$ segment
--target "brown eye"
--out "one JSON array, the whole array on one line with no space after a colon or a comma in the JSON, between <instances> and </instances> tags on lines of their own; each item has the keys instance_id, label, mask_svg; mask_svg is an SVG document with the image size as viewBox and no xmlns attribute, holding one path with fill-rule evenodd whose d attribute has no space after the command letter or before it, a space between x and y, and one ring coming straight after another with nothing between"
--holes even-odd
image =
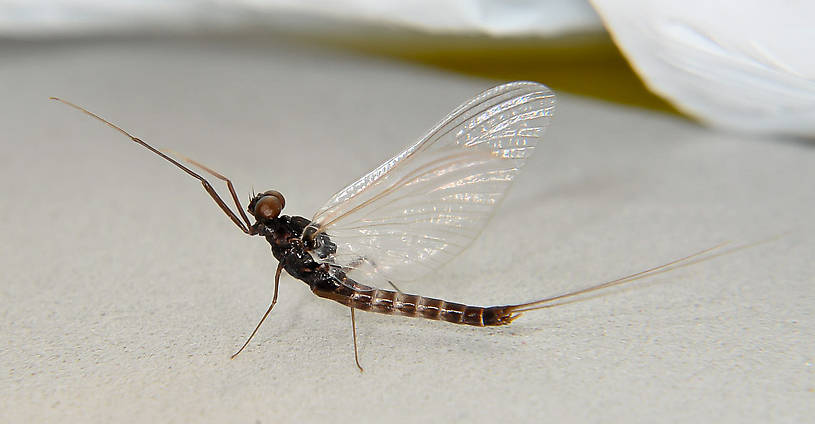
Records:
<instances>
[{"instance_id":1,"label":"brown eye","mask_svg":"<svg viewBox=\"0 0 815 424\"><path fill-rule=\"evenodd\" d=\"M278 194L274 195L267 194L263 197L256 203L254 211L254 216L258 218L269 219L277 218L285 205L282 195Z\"/></svg>"},{"instance_id":2,"label":"brown eye","mask_svg":"<svg viewBox=\"0 0 815 424\"><path fill-rule=\"evenodd\" d=\"M279 192L275 190L269 190L265 192L264 191L264 196L272 196L276 197L280 200L281 204L281 209L286 206L285 205L285 200L282 194Z\"/></svg>"}]
</instances>

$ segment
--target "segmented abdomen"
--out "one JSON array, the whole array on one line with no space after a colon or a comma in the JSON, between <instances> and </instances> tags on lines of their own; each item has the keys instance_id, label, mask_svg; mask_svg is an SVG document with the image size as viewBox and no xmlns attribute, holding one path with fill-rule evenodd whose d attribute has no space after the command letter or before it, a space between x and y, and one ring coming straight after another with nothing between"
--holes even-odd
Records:
<instances>
[{"instance_id":1,"label":"segmented abdomen","mask_svg":"<svg viewBox=\"0 0 815 424\"><path fill-rule=\"evenodd\" d=\"M327 298L356 309L380 313L446 321L451 323L478 326L494 326L508 324L518 316L511 312L511 306L497 306L487 307L473 306L450 302L444 300L357 285L353 288L343 285L339 285L333 290L313 290L318 296Z\"/></svg>"}]
</instances>

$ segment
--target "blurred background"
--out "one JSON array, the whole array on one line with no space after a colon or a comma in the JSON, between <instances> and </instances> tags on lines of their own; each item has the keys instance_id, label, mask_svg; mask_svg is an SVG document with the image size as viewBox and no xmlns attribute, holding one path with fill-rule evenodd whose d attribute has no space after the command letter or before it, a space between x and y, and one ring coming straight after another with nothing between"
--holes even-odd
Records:
<instances>
[{"instance_id":1,"label":"blurred background","mask_svg":"<svg viewBox=\"0 0 815 424\"><path fill-rule=\"evenodd\" d=\"M802 1L774 4L752 0L726 2L650 0L437 1L433 0L388 1L366 0L131 0L123 1L83 0L1 0L0 5L0 37L27 40L107 36L189 34L264 34L419 63L494 80L532 80L544 82L556 90L671 113L681 113L704 124L744 132L777 133L811 138L815 132L815 54L806 54L815 39L815 3Z\"/></svg>"},{"instance_id":2,"label":"blurred background","mask_svg":"<svg viewBox=\"0 0 815 424\"><path fill-rule=\"evenodd\" d=\"M131 422L487 422L808 422L815 416L815 241L813 225L815 166L815 1L733 0L469 0L0 0L0 293L0 423ZM485 89L510 80L534 80L553 87L559 99L545 139L486 229L464 253L425 281L397 283L403 290L469 304L492 305L535 299L643 270L731 239L735 251L589 300L526 315L509 327L487 329L373 314L356 314L363 375L354 364L348 309L315 297L302 283L282 277L279 304L240 358L228 360L269 305L276 265L263 238L246 239L190 178L103 125L47 98L55 95L86 107L158 147L170 148L230 176L242 202L254 191L274 189L286 194L286 214L310 217L333 193L416 140L455 107Z\"/></svg>"}]
</instances>

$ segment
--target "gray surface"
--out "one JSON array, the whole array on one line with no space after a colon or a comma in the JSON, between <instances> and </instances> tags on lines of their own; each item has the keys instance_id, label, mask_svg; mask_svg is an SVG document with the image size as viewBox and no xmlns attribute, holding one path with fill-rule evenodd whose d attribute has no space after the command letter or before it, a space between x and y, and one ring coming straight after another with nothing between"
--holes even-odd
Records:
<instances>
[{"instance_id":1,"label":"gray surface","mask_svg":"<svg viewBox=\"0 0 815 424\"><path fill-rule=\"evenodd\" d=\"M2 285L1 422L268 422L329 420L371 422L448 421L543 422L597 421L684 422L805 421L815 413L814 234L809 223L815 204L815 144L805 141L759 139L711 132L679 119L563 95L552 129L496 216L475 245L429 280L402 285L404 290L482 305L526 300L647 268L726 240L746 244L789 231L783 238L657 277L593 299L524 316L507 328L483 329L363 313L357 315L364 375L354 367L348 310L312 295L302 283L285 276L278 306L247 351L233 361L228 360L267 306L275 264L263 239L248 239L231 225L194 182L103 126L46 98L57 94L89 107L157 145L183 152L233 177L242 197L252 190L278 189L287 195L287 213L308 215L337 189L414 140L459 103L494 83L399 64L266 40L241 40L75 42L56 45L7 43L0 47L1 123L0 175L4 184L0 215Z\"/></svg>"}]
</instances>

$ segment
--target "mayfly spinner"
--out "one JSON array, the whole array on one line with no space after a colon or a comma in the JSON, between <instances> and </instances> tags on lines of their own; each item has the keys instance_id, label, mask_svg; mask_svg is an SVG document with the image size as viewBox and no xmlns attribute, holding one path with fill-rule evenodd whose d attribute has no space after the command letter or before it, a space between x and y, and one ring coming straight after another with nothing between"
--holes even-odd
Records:
<instances>
[{"instance_id":1,"label":"mayfly spinner","mask_svg":"<svg viewBox=\"0 0 815 424\"><path fill-rule=\"evenodd\" d=\"M354 316L356 310L424 318L482 327L508 325L524 312L553 306L557 301L649 276L689 261L711 249L622 278L559 295L524 303L486 307L466 305L402 292L393 284L418 278L436 269L462 251L480 232L542 136L554 112L555 96L546 86L531 82L513 82L487 90L458 107L421 139L338 192L310 218L280 215L286 203L282 193L272 190L255 195L246 209L255 219L252 224L241 206L231 181L221 174L193 160L178 156L181 160L226 183L238 213L221 198L206 179L170 156L86 109L64 100L53 98L98 119L197 179L232 222L246 234L266 237L278 264L271 304L249 337L233 358L246 347L277 301L279 279L282 271L306 283L317 296L333 300L350 308L356 362L359 367Z\"/></svg>"}]
</instances>

